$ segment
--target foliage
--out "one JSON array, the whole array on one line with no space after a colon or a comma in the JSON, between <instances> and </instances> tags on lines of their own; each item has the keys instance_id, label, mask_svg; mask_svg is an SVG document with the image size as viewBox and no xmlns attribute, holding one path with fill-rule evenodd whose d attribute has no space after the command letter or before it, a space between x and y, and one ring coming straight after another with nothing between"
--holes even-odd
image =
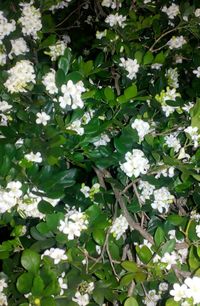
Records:
<instances>
[{"instance_id":1,"label":"foliage","mask_svg":"<svg viewBox=\"0 0 200 306\"><path fill-rule=\"evenodd\" d=\"M100 1L56 0L36 0L29 2L2 0L0 6L0 185L0 221L1 233L0 256L2 271L0 278L0 305L32 305L50 306L75 305L123 305L128 306L149 305L200 305L200 212L199 208L200 194L200 148L200 59L199 42L200 9L197 1L106 0Z\"/></svg>"}]
</instances>

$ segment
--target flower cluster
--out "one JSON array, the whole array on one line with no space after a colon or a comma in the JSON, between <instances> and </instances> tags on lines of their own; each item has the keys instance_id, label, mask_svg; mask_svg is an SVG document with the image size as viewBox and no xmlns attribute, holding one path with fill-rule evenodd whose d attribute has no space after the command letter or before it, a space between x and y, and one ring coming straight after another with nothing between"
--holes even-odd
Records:
<instances>
[{"instance_id":1,"label":"flower cluster","mask_svg":"<svg viewBox=\"0 0 200 306\"><path fill-rule=\"evenodd\" d=\"M87 186L83 183L82 183L80 191L83 193L86 198L90 198L92 200L94 199L94 195L98 193L99 193L100 189L100 184L96 183L90 188L91 187Z\"/></svg>"},{"instance_id":2,"label":"flower cluster","mask_svg":"<svg viewBox=\"0 0 200 306\"><path fill-rule=\"evenodd\" d=\"M126 24L125 22L126 20L126 16L120 15L117 13L115 14L111 14L106 17L105 22L111 26L111 27L118 26L122 28L124 28Z\"/></svg>"},{"instance_id":3,"label":"flower cluster","mask_svg":"<svg viewBox=\"0 0 200 306\"><path fill-rule=\"evenodd\" d=\"M48 249L43 253L42 257L46 256L51 257L54 261L55 266L57 264L61 261L63 260L67 260L68 257L67 256L65 253L65 250L58 248L52 248L50 249L48 251Z\"/></svg>"},{"instance_id":4,"label":"flower cluster","mask_svg":"<svg viewBox=\"0 0 200 306\"><path fill-rule=\"evenodd\" d=\"M6 294L4 293L4 289L8 287L8 285L6 281L5 275L3 274L1 274L0 279L0 304L6 306L8 306L8 303Z\"/></svg>"},{"instance_id":5,"label":"flower cluster","mask_svg":"<svg viewBox=\"0 0 200 306\"><path fill-rule=\"evenodd\" d=\"M21 189L22 185L21 182L17 181L12 181L8 183L5 189L1 188L0 193L0 213L5 213L6 211L10 211L10 209L16 205L18 201L22 194L22 190Z\"/></svg>"},{"instance_id":6,"label":"flower cluster","mask_svg":"<svg viewBox=\"0 0 200 306\"><path fill-rule=\"evenodd\" d=\"M128 223L126 219L123 215L120 215L119 217L115 219L111 227L111 228L110 232L113 233L113 234L117 241L118 240L119 240L121 236L125 233L128 228Z\"/></svg>"},{"instance_id":7,"label":"flower cluster","mask_svg":"<svg viewBox=\"0 0 200 306\"><path fill-rule=\"evenodd\" d=\"M165 92L165 90L162 90L159 96L158 93L155 97L156 100L161 103L163 112L164 112L166 117L167 117L175 111L177 107L173 106L167 105L166 101L171 100L171 101L175 101L177 97L179 97L181 96L180 93L177 92L175 88L173 88L167 87Z\"/></svg>"},{"instance_id":8,"label":"flower cluster","mask_svg":"<svg viewBox=\"0 0 200 306\"><path fill-rule=\"evenodd\" d=\"M43 85L45 86L47 91L51 94L56 94L58 93L58 89L56 85L55 80L56 71L53 69L51 69L50 72L49 72L45 75L44 76L42 80Z\"/></svg>"},{"instance_id":9,"label":"flower cluster","mask_svg":"<svg viewBox=\"0 0 200 306\"><path fill-rule=\"evenodd\" d=\"M55 45L53 45L49 46L49 51L47 51L44 53L50 56L52 61L56 61L57 58L63 55L64 55L64 54L66 47L67 47L65 42L64 41L58 40Z\"/></svg>"},{"instance_id":10,"label":"flower cluster","mask_svg":"<svg viewBox=\"0 0 200 306\"><path fill-rule=\"evenodd\" d=\"M67 82L67 85L62 85L61 90L63 96L59 97L59 99L60 107L64 109L67 105L72 107L70 108L74 109L78 108L82 108L84 107L84 103L81 97L81 94L86 91L86 90L82 81L77 82L79 83L74 84L71 80Z\"/></svg>"},{"instance_id":11,"label":"flower cluster","mask_svg":"<svg viewBox=\"0 0 200 306\"><path fill-rule=\"evenodd\" d=\"M38 32L42 29L41 16L39 9L36 9L33 5L33 1L29 2L31 3L20 3L22 14L20 18L19 19L19 23L20 23L22 27L22 31L25 36L32 36L34 40L38 39Z\"/></svg>"},{"instance_id":12,"label":"flower cluster","mask_svg":"<svg viewBox=\"0 0 200 306\"><path fill-rule=\"evenodd\" d=\"M190 278L189 277L185 279L184 284L180 285L177 283L176 282L173 286L173 288L170 292L170 294L175 298L173 299L177 302L181 301L183 306L183 302L184 303L185 303L184 305L196 305L200 303L200 295L199 290L200 278L196 276ZM190 299L192 299L192 302L193 304L190 303ZM187 303L188 301L188 304L186 304Z\"/></svg>"},{"instance_id":13,"label":"flower cluster","mask_svg":"<svg viewBox=\"0 0 200 306\"><path fill-rule=\"evenodd\" d=\"M124 57L120 58L121 64L120 62L119 66L124 68L128 73L127 77L132 80L132 79L136 78L136 75L139 69L139 65L136 59L133 59L135 60L128 58L127 61Z\"/></svg>"},{"instance_id":14,"label":"flower cluster","mask_svg":"<svg viewBox=\"0 0 200 306\"><path fill-rule=\"evenodd\" d=\"M16 27L16 22L13 20L10 21L12 22L8 22L7 18L5 17L3 12L1 10L0 12L0 43L2 43L2 40L12 32L15 31Z\"/></svg>"},{"instance_id":15,"label":"flower cluster","mask_svg":"<svg viewBox=\"0 0 200 306\"><path fill-rule=\"evenodd\" d=\"M154 200L152 204L151 203L152 208L157 209L160 213L167 212L168 212L169 208L171 203L173 203L174 197L174 196L170 194L170 193L166 187L162 187L162 188L155 190L153 194L154 196Z\"/></svg>"},{"instance_id":16,"label":"flower cluster","mask_svg":"<svg viewBox=\"0 0 200 306\"><path fill-rule=\"evenodd\" d=\"M71 209L73 210L69 210L65 215L65 216L64 220L61 220L58 228L59 230L60 231L67 235L68 239L71 240L75 239L75 237L80 237L82 231L87 229L88 219L87 221L87 216L82 212L75 209Z\"/></svg>"},{"instance_id":17,"label":"flower cluster","mask_svg":"<svg viewBox=\"0 0 200 306\"><path fill-rule=\"evenodd\" d=\"M133 175L137 178L140 174L146 174L150 167L149 163L147 159L142 151L138 149L133 149L132 152L127 152L125 156L126 162L120 165L120 167L125 174L129 177L132 177Z\"/></svg>"},{"instance_id":18,"label":"flower cluster","mask_svg":"<svg viewBox=\"0 0 200 306\"><path fill-rule=\"evenodd\" d=\"M137 131L139 138L140 142L144 140L144 136L148 134L150 131L150 127L149 123L141 119L135 119L133 123L131 125L132 128L137 130Z\"/></svg>"},{"instance_id":19,"label":"flower cluster","mask_svg":"<svg viewBox=\"0 0 200 306\"><path fill-rule=\"evenodd\" d=\"M35 83L35 79L36 77L33 65L29 60L22 60L18 62L17 62L15 66L8 70L8 74L9 76L7 80L4 84L4 85L10 93L25 92L27 91L27 86L31 83Z\"/></svg>"}]
</instances>

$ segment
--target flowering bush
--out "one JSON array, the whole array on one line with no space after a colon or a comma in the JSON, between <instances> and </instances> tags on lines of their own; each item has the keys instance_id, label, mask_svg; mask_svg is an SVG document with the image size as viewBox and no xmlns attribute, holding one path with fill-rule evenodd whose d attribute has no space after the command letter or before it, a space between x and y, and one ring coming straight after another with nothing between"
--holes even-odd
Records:
<instances>
[{"instance_id":1,"label":"flowering bush","mask_svg":"<svg viewBox=\"0 0 200 306\"><path fill-rule=\"evenodd\" d=\"M132 0L62 0L39 0L23 1L2 0L0 4L0 161L0 223L1 231L0 254L1 267L0 280L0 305L40 306L113 305L137 306L144 305L188 306L200 305L200 147L200 51L199 47L200 29L200 12L199 1Z\"/></svg>"}]
</instances>

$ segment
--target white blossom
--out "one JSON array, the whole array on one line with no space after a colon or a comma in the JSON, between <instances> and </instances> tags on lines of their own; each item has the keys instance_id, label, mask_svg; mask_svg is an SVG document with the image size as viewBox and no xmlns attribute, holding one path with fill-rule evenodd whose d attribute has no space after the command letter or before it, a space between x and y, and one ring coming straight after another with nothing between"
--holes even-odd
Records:
<instances>
[{"instance_id":1,"label":"white blossom","mask_svg":"<svg viewBox=\"0 0 200 306\"><path fill-rule=\"evenodd\" d=\"M175 301L178 302L184 298L186 298L186 296L187 286L184 284L181 285L181 286L177 283L176 282L173 286L173 290L170 291L170 293L174 298Z\"/></svg>"},{"instance_id":2,"label":"white blossom","mask_svg":"<svg viewBox=\"0 0 200 306\"><path fill-rule=\"evenodd\" d=\"M44 53L50 56L52 61L56 61L57 58L63 55L64 55L65 50L67 46L65 41L58 40L55 45L49 46L49 51L47 51Z\"/></svg>"},{"instance_id":3,"label":"white blossom","mask_svg":"<svg viewBox=\"0 0 200 306\"><path fill-rule=\"evenodd\" d=\"M170 134L172 135L165 136L165 142L169 148L173 148L174 150L174 152L178 152L180 150L181 146L179 139L178 139L176 134Z\"/></svg>"},{"instance_id":4,"label":"white blossom","mask_svg":"<svg viewBox=\"0 0 200 306\"><path fill-rule=\"evenodd\" d=\"M7 101L0 101L0 111L4 113L5 112L9 111L12 107L13 106L9 105Z\"/></svg>"},{"instance_id":5,"label":"white blossom","mask_svg":"<svg viewBox=\"0 0 200 306\"><path fill-rule=\"evenodd\" d=\"M165 6L162 8L162 12L166 13L168 16L168 18L173 20L176 16L180 13L179 6L173 3L169 6L170 7Z\"/></svg>"},{"instance_id":6,"label":"white blossom","mask_svg":"<svg viewBox=\"0 0 200 306\"><path fill-rule=\"evenodd\" d=\"M51 6L49 9L50 10L54 13L56 10L66 8L64 7L68 7L69 3L73 0L64 0L62 1L61 1L56 4Z\"/></svg>"},{"instance_id":7,"label":"white blossom","mask_svg":"<svg viewBox=\"0 0 200 306\"><path fill-rule=\"evenodd\" d=\"M61 90L63 96L59 97L60 107L64 109L67 105L71 106L72 109L82 108L84 107L84 103L81 97L81 94L86 91L86 90L82 81L79 81L79 82L75 84L70 80L67 83L67 85L62 85Z\"/></svg>"},{"instance_id":8,"label":"white blossom","mask_svg":"<svg viewBox=\"0 0 200 306\"><path fill-rule=\"evenodd\" d=\"M165 75L168 80L168 85L173 88L178 88L179 86L178 80L179 74L177 70L177 68L170 68L166 71Z\"/></svg>"},{"instance_id":9,"label":"white blossom","mask_svg":"<svg viewBox=\"0 0 200 306\"><path fill-rule=\"evenodd\" d=\"M111 140L108 136L107 134L101 134L100 137L101 138L93 143L95 147L104 146L106 146Z\"/></svg>"},{"instance_id":10,"label":"white blossom","mask_svg":"<svg viewBox=\"0 0 200 306\"><path fill-rule=\"evenodd\" d=\"M159 213L167 212L171 203L173 203L174 197L174 196L170 194L170 193L166 187L163 187L154 191L154 200L152 204L151 203L152 208L156 209L160 212Z\"/></svg>"},{"instance_id":11,"label":"white blossom","mask_svg":"<svg viewBox=\"0 0 200 306\"><path fill-rule=\"evenodd\" d=\"M136 78L136 75L139 69L139 65L136 59L132 60L134 59L127 58L127 61L124 57L120 58L121 64L120 62L119 66L124 68L128 73L127 77L130 79L132 79Z\"/></svg>"},{"instance_id":12,"label":"white blossom","mask_svg":"<svg viewBox=\"0 0 200 306\"><path fill-rule=\"evenodd\" d=\"M121 27L122 28L124 28L126 24L125 25L126 17L127 16L120 15L117 13L115 14L111 14L106 17L105 22L109 24L112 27L117 26L117 25Z\"/></svg>"},{"instance_id":13,"label":"white blossom","mask_svg":"<svg viewBox=\"0 0 200 306\"><path fill-rule=\"evenodd\" d=\"M99 39L103 39L101 38L106 37L107 33L107 30L103 30L105 31L97 31L96 34L96 38Z\"/></svg>"},{"instance_id":14,"label":"white blossom","mask_svg":"<svg viewBox=\"0 0 200 306\"><path fill-rule=\"evenodd\" d=\"M121 239L120 238L125 232L128 228L128 223L126 219L123 215L120 215L119 217L114 220L114 222L111 227L111 231L109 232L113 233L113 234L116 239L117 240Z\"/></svg>"},{"instance_id":15,"label":"white blossom","mask_svg":"<svg viewBox=\"0 0 200 306\"><path fill-rule=\"evenodd\" d=\"M140 180L139 183L138 187L141 191L140 195L140 199L144 202L147 200L150 200L151 195L152 195L155 189L155 186L151 184L146 181L144 181Z\"/></svg>"},{"instance_id":16,"label":"white blossom","mask_svg":"<svg viewBox=\"0 0 200 306\"><path fill-rule=\"evenodd\" d=\"M86 292L86 294L81 294L78 290L75 294L75 295L76 296L71 299L78 304L80 306L85 306L89 304L89 296Z\"/></svg>"},{"instance_id":17,"label":"white blossom","mask_svg":"<svg viewBox=\"0 0 200 306\"><path fill-rule=\"evenodd\" d=\"M21 182L17 181L12 181L8 183L6 187L6 189L9 189L9 194L12 196L10 197L18 198L22 195L22 191L21 189L22 185Z\"/></svg>"},{"instance_id":18,"label":"white blossom","mask_svg":"<svg viewBox=\"0 0 200 306\"><path fill-rule=\"evenodd\" d=\"M12 19L9 23L8 21L6 17L5 17L3 12L1 10L0 12L0 42L1 44L2 40L12 32L15 31L16 27L16 22L13 20Z\"/></svg>"},{"instance_id":19,"label":"white blossom","mask_svg":"<svg viewBox=\"0 0 200 306\"><path fill-rule=\"evenodd\" d=\"M28 192L23 198L18 201L18 212L20 213L22 212L25 217L36 218L42 219L44 218L44 214L43 214L38 210L38 206L39 202L43 199L41 197L29 191Z\"/></svg>"},{"instance_id":20,"label":"white blossom","mask_svg":"<svg viewBox=\"0 0 200 306\"><path fill-rule=\"evenodd\" d=\"M11 68L7 71L9 76L7 80L4 84L4 85L10 93L19 92L27 92L26 88L29 83L35 83L35 79L36 77L33 65L29 60L21 60L16 63L14 67Z\"/></svg>"},{"instance_id":21,"label":"white blossom","mask_svg":"<svg viewBox=\"0 0 200 306\"><path fill-rule=\"evenodd\" d=\"M193 73L198 77L196 78L200 78L200 65L199 68L198 66L196 70L193 70Z\"/></svg>"},{"instance_id":22,"label":"white blossom","mask_svg":"<svg viewBox=\"0 0 200 306\"><path fill-rule=\"evenodd\" d=\"M6 63L7 59L7 55L5 47L2 45L0 45L0 66L4 66Z\"/></svg>"},{"instance_id":23,"label":"white blossom","mask_svg":"<svg viewBox=\"0 0 200 306\"><path fill-rule=\"evenodd\" d=\"M17 204L17 198L15 197L8 191L1 189L0 192L0 212L1 214L6 212L7 211L11 211L9 210Z\"/></svg>"},{"instance_id":24,"label":"white blossom","mask_svg":"<svg viewBox=\"0 0 200 306\"><path fill-rule=\"evenodd\" d=\"M89 199L90 193L90 187L85 185L84 182L81 186L80 192L81 191L87 199L88 197Z\"/></svg>"},{"instance_id":25,"label":"white blossom","mask_svg":"<svg viewBox=\"0 0 200 306\"><path fill-rule=\"evenodd\" d=\"M20 3L22 14L20 18L19 19L19 23L21 24L22 28L22 33L26 36L32 36L35 41L38 37L38 33L42 28L41 15L40 11L33 6L33 1L29 2L31 3Z\"/></svg>"},{"instance_id":26,"label":"white blossom","mask_svg":"<svg viewBox=\"0 0 200 306\"><path fill-rule=\"evenodd\" d=\"M150 131L150 127L149 123L141 119L135 119L133 123L131 125L132 128L137 130L138 136L139 136L139 140L142 141L144 140L144 136L148 134Z\"/></svg>"},{"instance_id":27,"label":"white blossom","mask_svg":"<svg viewBox=\"0 0 200 306\"><path fill-rule=\"evenodd\" d=\"M45 250L45 251L42 256L42 258L45 256L51 257L54 260L54 264L58 264L59 262L63 260L67 260L68 257L67 256L65 253L65 250L58 248L50 248L49 250Z\"/></svg>"},{"instance_id":28,"label":"white blossom","mask_svg":"<svg viewBox=\"0 0 200 306\"><path fill-rule=\"evenodd\" d=\"M160 63L154 63L151 65L151 69L160 70L162 66L162 64Z\"/></svg>"},{"instance_id":29,"label":"white blossom","mask_svg":"<svg viewBox=\"0 0 200 306\"><path fill-rule=\"evenodd\" d=\"M27 45L25 40L22 37L17 39L11 40L11 42L12 48L9 54L9 58L11 59L13 58L13 54L17 56L19 55L23 55L27 53L28 51L29 53L29 49Z\"/></svg>"},{"instance_id":30,"label":"white blossom","mask_svg":"<svg viewBox=\"0 0 200 306\"><path fill-rule=\"evenodd\" d=\"M163 257L162 256L161 262L167 264L166 269L169 270L170 270L173 264L174 266L177 262L177 258L178 260L177 254L174 252L171 253L171 254L167 252L166 252Z\"/></svg>"},{"instance_id":31,"label":"white blossom","mask_svg":"<svg viewBox=\"0 0 200 306\"><path fill-rule=\"evenodd\" d=\"M195 15L195 17L198 17L196 18L200 17L200 8L197 8L194 13Z\"/></svg>"},{"instance_id":32,"label":"white blossom","mask_svg":"<svg viewBox=\"0 0 200 306\"><path fill-rule=\"evenodd\" d=\"M78 119L74 121L68 126L67 125L67 130L71 130L75 131L79 136L80 134L80 136L84 134L84 128L82 127L81 126L82 123L81 120Z\"/></svg>"},{"instance_id":33,"label":"white blossom","mask_svg":"<svg viewBox=\"0 0 200 306\"><path fill-rule=\"evenodd\" d=\"M200 238L200 225L196 225L196 229L195 227L196 231L196 233L199 238Z\"/></svg>"},{"instance_id":34,"label":"white blossom","mask_svg":"<svg viewBox=\"0 0 200 306\"><path fill-rule=\"evenodd\" d=\"M55 82L56 71L52 68L48 73L43 76L42 82L44 86L45 86L47 91L51 94L56 94L58 93L58 89Z\"/></svg>"},{"instance_id":35,"label":"white blossom","mask_svg":"<svg viewBox=\"0 0 200 306\"><path fill-rule=\"evenodd\" d=\"M169 47L169 49L178 49L182 47L183 45L187 43L184 37L182 35L180 36L174 36L169 40L167 44Z\"/></svg>"},{"instance_id":36,"label":"white blossom","mask_svg":"<svg viewBox=\"0 0 200 306\"><path fill-rule=\"evenodd\" d=\"M48 115L44 112L39 113L39 111L36 115L37 117L36 122L37 124L41 124L45 126L46 126L49 120L50 120L50 116Z\"/></svg>"},{"instance_id":37,"label":"white blossom","mask_svg":"<svg viewBox=\"0 0 200 306\"><path fill-rule=\"evenodd\" d=\"M137 177L141 174L146 174L150 166L148 161L141 150L137 149L133 149L132 152L127 152L125 156L126 162L120 165L120 167L125 174L129 177L132 177L133 175L136 177Z\"/></svg>"},{"instance_id":38,"label":"white blossom","mask_svg":"<svg viewBox=\"0 0 200 306\"><path fill-rule=\"evenodd\" d=\"M65 277L65 273L64 271L58 279L58 282L61 290L60 291L60 292L61 297L64 293L64 290L68 289L67 283L66 282L64 278Z\"/></svg>"},{"instance_id":39,"label":"white blossom","mask_svg":"<svg viewBox=\"0 0 200 306\"><path fill-rule=\"evenodd\" d=\"M24 157L29 161L37 163L41 163L42 161L41 153L40 152L36 152L36 153L31 152L27 154L26 153Z\"/></svg>"},{"instance_id":40,"label":"white blossom","mask_svg":"<svg viewBox=\"0 0 200 306\"><path fill-rule=\"evenodd\" d=\"M200 278L196 276L192 277L194 278L186 278L185 282L184 283L188 286L188 290L187 288L186 293L187 297L192 298L193 300L194 305L198 304L199 302L200 304L200 293L199 289L200 283Z\"/></svg>"},{"instance_id":41,"label":"white blossom","mask_svg":"<svg viewBox=\"0 0 200 306\"><path fill-rule=\"evenodd\" d=\"M117 8L117 0L103 0L101 3L101 5L109 8L109 7L113 9L116 9ZM121 7L121 3L118 4L119 6L120 7Z\"/></svg>"},{"instance_id":42,"label":"white blossom","mask_svg":"<svg viewBox=\"0 0 200 306\"><path fill-rule=\"evenodd\" d=\"M188 135L189 133L189 135L194 143L194 147L196 148L198 147L198 143L200 138L200 135L198 131L198 127L195 127L189 126L184 130Z\"/></svg>"},{"instance_id":43,"label":"white blossom","mask_svg":"<svg viewBox=\"0 0 200 306\"><path fill-rule=\"evenodd\" d=\"M72 209L66 213L64 220L61 220L58 228L59 230L60 231L67 235L69 240L72 240L76 238L74 237L80 237L82 231L86 229L87 229L88 220L87 219L85 214L80 211L78 211L74 209Z\"/></svg>"},{"instance_id":44,"label":"white blossom","mask_svg":"<svg viewBox=\"0 0 200 306\"><path fill-rule=\"evenodd\" d=\"M147 306L156 306L158 302L161 298L162 297L158 294L157 294L155 290L150 290L143 300L143 303Z\"/></svg>"},{"instance_id":45,"label":"white blossom","mask_svg":"<svg viewBox=\"0 0 200 306\"><path fill-rule=\"evenodd\" d=\"M165 282L163 282L159 284L159 291L163 291L163 292L168 290L168 286L169 287L167 283Z\"/></svg>"}]
</instances>

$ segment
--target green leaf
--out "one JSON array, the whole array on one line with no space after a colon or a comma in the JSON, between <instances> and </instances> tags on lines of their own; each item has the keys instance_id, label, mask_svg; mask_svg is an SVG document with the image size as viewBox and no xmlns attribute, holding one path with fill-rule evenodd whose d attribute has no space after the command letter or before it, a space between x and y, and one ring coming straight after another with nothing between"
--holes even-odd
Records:
<instances>
[{"instance_id":1,"label":"green leaf","mask_svg":"<svg viewBox=\"0 0 200 306\"><path fill-rule=\"evenodd\" d=\"M65 50L65 55L60 58L58 62L58 65L59 69L63 70L64 74L67 75L68 71L69 71L71 58L72 57L71 54L70 50L68 49Z\"/></svg>"},{"instance_id":2,"label":"green leaf","mask_svg":"<svg viewBox=\"0 0 200 306\"><path fill-rule=\"evenodd\" d=\"M182 216L176 215L171 215L167 217L167 220L173 225L177 226L181 225L184 221L184 218Z\"/></svg>"},{"instance_id":3,"label":"green leaf","mask_svg":"<svg viewBox=\"0 0 200 306\"><path fill-rule=\"evenodd\" d=\"M33 285L31 291L34 296L41 296L44 288L44 283L42 279L39 275L38 275L34 277L33 281Z\"/></svg>"},{"instance_id":4,"label":"green leaf","mask_svg":"<svg viewBox=\"0 0 200 306\"><path fill-rule=\"evenodd\" d=\"M16 285L17 288L20 293L25 294L31 292L32 285L33 281L33 274L29 272L25 272L27 273L24 273L18 277Z\"/></svg>"},{"instance_id":5,"label":"green leaf","mask_svg":"<svg viewBox=\"0 0 200 306\"><path fill-rule=\"evenodd\" d=\"M189 262L190 270L193 271L199 268L200 266L200 259L198 257L197 250L195 246L191 246L189 253Z\"/></svg>"},{"instance_id":6,"label":"green leaf","mask_svg":"<svg viewBox=\"0 0 200 306\"><path fill-rule=\"evenodd\" d=\"M162 228L160 227L158 227L155 233L154 240L157 247L159 247L162 242L164 242L165 238L165 234Z\"/></svg>"},{"instance_id":7,"label":"green leaf","mask_svg":"<svg viewBox=\"0 0 200 306\"><path fill-rule=\"evenodd\" d=\"M152 63L154 59L153 54L149 51L147 52L146 52L145 56L144 54L143 63L144 65L151 64Z\"/></svg>"},{"instance_id":8,"label":"green leaf","mask_svg":"<svg viewBox=\"0 0 200 306\"><path fill-rule=\"evenodd\" d=\"M141 64L143 56L143 53L140 51L136 51L134 55L134 58L137 60L138 64Z\"/></svg>"},{"instance_id":9,"label":"green leaf","mask_svg":"<svg viewBox=\"0 0 200 306\"><path fill-rule=\"evenodd\" d=\"M113 89L109 87L106 87L104 90L104 92L105 96L108 101L113 101L115 99L115 95Z\"/></svg>"},{"instance_id":10,"label":"green leaf","mask_svg":"<svg viewBox=\"0 0 200 306\"><path fill-rule=\"evenodd\" d=\"M126 89L125 88L124 95L127 100L133 99L132 98L136 96L137 96L137 87L134 83L133 85L129 87Z\"/></svg>"},{"instance_id":11,"label":"green leaf","mask_svg":"<svg viewBox=\"0 0 200 306\"><path fill-rule=\"evenodd\" d=\"M152 258L152 254L148 247L144 245L144 246L141 247L141 248L137 246L136 245L136 250L137 254L141 261L147 264L151 259Z\"/></svg>"},{"instance_id":12,"label":"green leaf","mask_svg":"<svg viewBox=\"0 0 200 306\"><path fill-rule=\"evenodd\" d=\"M53 213L54 209L54 207L49 203L43 200L38 204L38 209L41 213L46 214Z\"/></svg>"},{"instance_id":13,"label":"green leaf","mask_svg":"<svg viewBox=\"0 0 200 306\"><path fill-rule=\"evenodd\" d=\"M92 232L93 239L94 239L96 243L102 246L104 244L105 238L105 233L103 229L94 228L94 230Z\"/></svg>"},{"instance_id":14,"label":"green leaf","mask_svg":"<svg viewBox=\"0 0 200 306\"><path fill-rule=\"evenodd\" d=\"M198 127L199 130L200 128L200 99L198 98L197 97L197 101L193 108L192 107L191 114L191 123L192 127Z\"/></svg>"},{"instance_id":15,"label":"green leaf","mask_svg":"<svg viewBox=\"0 0 200 306\"><path fill-rule=\"evenodd\" d=\"M93 298L95 302L99 305L102 305L104 301L104 289L102 288L96 288L93 292Z\"/></svg>"},{"instance_id":16,"label":"green leaf","mask_svg":"<svg viewBox=\"0 0 200 306\"><path fill-rule=\"evenodd\" d=\"M40 264L41 259L39 254L29 249L27 249L23 251L21 259L21 263L22 265L26 270L35 274L39 270Z\"/></svg>"},{"instance_id":17,"label":"green leaf","mask_svg":"<svg viewBox=\"0 0 200 306\"><path fill-rule=\"evenodd\" d=\"M176 242L175 239L173 239L168 241L163 245L163 246L161 250L162 257L166 252L170 253L174 250Z\"/></svg>"},{"instance_id":18,"label":"green leaf","mask_svg":"<svg viewBox=\"0 0 200 306\"><path fill-rule=\"evenodd\" d=\"M123 286L128 286L134 278L135 276L135 274L133 273L128 273L122 277L120 281L120 285Z\"/></svg>"},{"instance_id":19,"label":"green leaf","mask_svg":"<svg viewBox=\"0 0 200 306\"><path fill-rule=\"evenodd\" d=\"M138 302L137 301L134 297L130 297L125 301L124 306L139 306Z\"/></svg>"},{"instance_id":20,"label":"green leaf","mask_svg":"<svg viewBox=\"0 0 200 306\"><path fill-rule=\"evenodd\" d=\"M41 306L56 306L56 303L54 298L50 297L45 297L47 298L43 298L41 301Z\"/></svg>"},{"instance_id":21,"label":"green leaf","mask_svg":"<svg viewBox=\"0 0 200 306\"><path fill-rule=\"evenodd\" d=\"M62 69L58 69L56 73L56 86L61 87L64 83L65 85L66 79L65 74L63 70Z\"/></svg>"},{"instance_id":22,"label":"green leaf","mask_svg":"<svg viewBox=\"0 0 200 306\"><path fill-rule=\"evenodd\" d=\"M180 303L175 301L173 300L175 299L171 298L167 300L165 305L168 306L179 306L180 304Z\"/></svg>"},{"instance_id":23,"label":"green leaf","mask_svg":"<svg viewBox=\"0 0 200 306\"><path fill-rule=\"evenodd\" d=\"M129 272L137 272L138 270L137 264L135 262L129 261L125 261L121 264L124 269Z\"/></svg>"}]
</instances>

